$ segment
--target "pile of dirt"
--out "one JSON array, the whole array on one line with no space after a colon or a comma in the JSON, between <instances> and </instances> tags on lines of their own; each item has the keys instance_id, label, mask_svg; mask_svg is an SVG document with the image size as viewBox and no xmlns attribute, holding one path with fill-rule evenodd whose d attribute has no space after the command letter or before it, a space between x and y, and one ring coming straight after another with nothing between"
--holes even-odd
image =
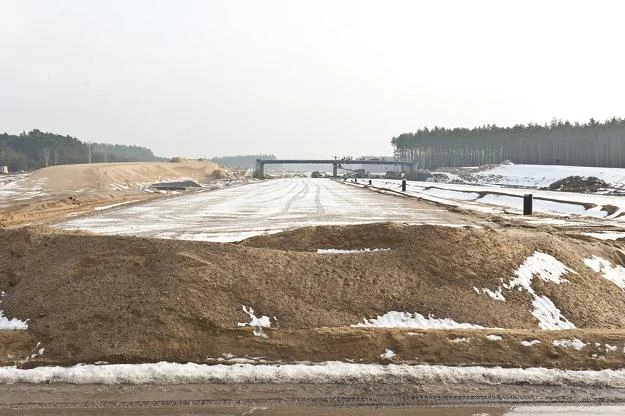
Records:
<instances>
[{"instance_id":1,"label":"pile of dirt","mask_svg":"<svg viewBox=\"0 0 625 416\"><path fill-rule=\"evenodd\" d=\"M14 226L27 222L46 222L82 211L92 209L98 205L145 201L163 196L147 189L151 183L165 181L173 181L181 179L194 179L177 186L173 186L164 190L178 190L193 189L201 184L205 184L236 179L236 174L227 170L212 162L204 161L183 160L179 162L143 162L60 165L46 168L36 171L24 179L16 182L14 187L16 191L12 197L7 197L8 201L0 212L0 227Z\"/></svg>"},{"instance_id":2,"label":"pile of dirt","mask_svg":"<svg viewBox=\"0 0 625 416\"><path fill-rule=\"evenodd\" d=\"M189 178L201 182L205 182L215 177L214 172L222 169L217 164L207 161L185 160L178 162L139 162L117 163L105 163L62 165L54 166L39 170L28 177L26 185L41 186L44 192L51 192L85 190L107 191L140 186L159 181L183 178Z\"/></svg>"},{"instance_id":3,"label":"pile of dirt","mask_svg":"<svg viewBox=\"0 0 625 416\"><path fill-rule=\"evenodd\" d=\"M46 350L35 362L59 362L200 361L226 353L272 355L286 361L297 358L295 351L311 351L310 360L328 356L361 357L362 339L380 337L388 340L390 336L366 329L355 336L353 330L344 330L340 343L322 341L308 344L323 327L346 327L391 311L407 311L490 327L537 330L537 321L531 312L533 297L525 291L506 291L506 303L495 300L473 288L497 290L534 251L550 254L577 272L567 274L568 284L557 285L535 280L535 292L548 297L579 328L621 329L625 324L623 290L584 265L583 260L595 254L620 265L625 257L621 244L577 236L555 235L548 229L481 229L389 224L374 224L342 227L312 227L248 240L240 244L228 244L91 235L33 228L0 231L0 289L7 292L1 306L9 318L29 319L29 332ZM238 328L238 323L251 322L242 305L254 308L256 316L271 316L272 328L268 339L253 335L250 328ZM359 249L385 248L390 250L344 254L320 254L315 250L328 248Z\"/></svg>"},{"instance_id":4,"label":"pile of dirt","mask_svg":"<svg viewBox=\"0 0 625 416\"><path fill-rule=\"evenodd\" d=\"M610 185L604 181L596 177L570 176L552 183L548 188L549 190L570 192L589 193L595 193L599 191L608 189Z\"/></svg>"}]
</instances>

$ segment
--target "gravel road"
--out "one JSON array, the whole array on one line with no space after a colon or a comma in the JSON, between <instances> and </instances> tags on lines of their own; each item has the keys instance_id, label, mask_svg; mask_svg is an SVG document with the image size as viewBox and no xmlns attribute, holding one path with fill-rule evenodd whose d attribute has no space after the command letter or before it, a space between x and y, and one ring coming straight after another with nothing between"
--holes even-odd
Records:
<instances>
[{"instance_id":1,"label":"gravel road","mask_svg":"<svg viewBox=\"0 0 625 416\"><path fill-rule=\"evenodd\" d=\"M434 385L358 384L255 384L121 385L72 385L62 384L40 385L16 384L3 386L0 390L0 415L20 414L27 415L59 414L68 415L158 415L162 414L191 415L199 414L208 415L366 415L400 416L409 415L541 415L588 414L621 415L625 410L625 393L619 390L549 386Z\"/></svg>"},{"instance_id":2,"label":"gravel road","mask_svg":"<svg viewBox=\"0 0 625 416\"><path fill-rule=\"evenodd\" d=\"M117 207L94 213L88 216L57 224L59 228L85 230L101 234L134 235L148 237L227 242L240 240L251 236L305 226L354 224L392 221L416 224L441 224L459 226L472 224L468 217L452 213L435 204L408 197L386 195L326 179L292 178L261 181L249 184L207 192L201 192L129 207Z\"/></svg>"}]
</instances>

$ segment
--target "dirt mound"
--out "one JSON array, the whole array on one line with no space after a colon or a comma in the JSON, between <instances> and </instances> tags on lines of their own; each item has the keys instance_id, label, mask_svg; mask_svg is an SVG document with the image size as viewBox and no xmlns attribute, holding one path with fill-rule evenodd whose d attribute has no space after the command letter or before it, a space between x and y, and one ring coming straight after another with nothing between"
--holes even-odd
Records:
<instances>
[{"instance_id":1,"label":"dirt mound","mask_svg":"<svg viewBox=\"0 0 625 416\"><path fill-rule=\"evenodd\" d=\"M185 160L178 162L152 162L106 163L53 166L37 171L25 178L14 183L12 195L5 197L4 204L0 204L0 226L13 226L25 222L43 222L93 208L99 205L124 203L142 201L159 197L161 194L147 194L145 188L155 182L188 179L204 184L218 181L235 179L236 175L209 161L191 161ZM184 183L180 186L167 189L172 190L189 189Z\"/></svg>"},{"instance_id":2,"label":"dirt mound","mask_svg":"<svg viewBox=\"0 0 625 416\"><path fill-rule=\"evenodd\" d=\"M203 161L190 161L186 160L178 162L140 162L118 163L105 163L66 165L55 166L42 169L30 175L27 181L27 185L40 186L46 191L63 191L90 190L107 191L139 186L158 181L182 178L190 178L203 183L214 176L213 172L220 170L219 166L213 162Z\"/></svg>"},{"instance_id":3,"label":"dirt mound","mask_svg":"<svg viewBox=\"0 0 625 416\"><path fill-rule=\"evenodd\" d=\"M552 190L569 192L592 193L607 189L611 186L604 181L596 177L570 176L552 183L547 189Z\"/></svg>"},{"instance_id":4,"label":"dirt mound","mask_svg":"<svg viewBox=\"0 0 625 416\"><path fill-rule=\"evenodd\" d=\"M189 360L196 361L245 350L244 345L255 346L247 351L272 351L288 361L286 341L274 347L237 323L251 322L242 305L254 308L256 316L267 315L276 331L295 331L348 326L390 311L413 312L491 327L537 330L537 320L531 313L533 299L528 292L508 290L505 302L495 300L473 288L497 290L534 251L549 253L578 273L567 274L568 283L559 285L536 281L534 287L537 293L548 297L576 327L616 329L625 326L624 291L584 265L583 259L596 255L622 265L621 243L578 237L557 236L538 229L477 230L446 227L376 224L344 227L315 227L251 239L240 245L91 235L38 228L0 231L0 289L8 292L1 305L9 318L29 319L29 332L46 348L44 358L55 362ZM344 254L322 254L313 252L320 248L391 248L385 251ZM344 357L359 356L359 342L344 342L341 351L333 350L333 343L320 344ZM300 331L298 344L303 349L307 339Z\"/></svg>"}]
</instances>

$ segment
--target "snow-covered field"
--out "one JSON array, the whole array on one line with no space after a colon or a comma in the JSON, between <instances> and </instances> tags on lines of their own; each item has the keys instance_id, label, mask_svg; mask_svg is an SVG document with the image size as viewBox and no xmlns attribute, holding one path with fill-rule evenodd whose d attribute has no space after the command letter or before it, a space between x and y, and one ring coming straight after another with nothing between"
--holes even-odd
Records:
<instances>
[{"instance_id":1,"label":"snow-covered field","mask_svg":"<svg viewBox=\"0 0 625 416\"><path fill-rule=\"evenodd\" d=\"M504 188L500 186L484 185L469 185L450 183L439 183L412 181L407 181L406 194L417 196L424 199L456 206L481 212L499 213L506 212L521 214L523 210L523 196L527 194L533 194L533 212L564 216L581 216L606 219L615 219L625 211L625 198L619 196L538 190L534 189ZM373 179L372 186L393 191L401 191L401 180ZM361 184L367 183L361 180Z\"/></svg>"},{"instance_id":2,"label":"snow-covered field","mask_svg":"<svg viewBox=\"0 0 625 416\"><path fill-rule=\"evenodd\" d=\"M533 188L542 188L547 187L552 183L570 176L595 177L606 182L613 188L618 189L625 188L625 169L621 168L588 167L580 166L546 165L530 165L502 164L489 169L475 168L466 168L463 177L467 180L480 184L491 184L505 186L515 186ZM461 179L456 175L450 174L450 179Z\"/></svg>"},{"instance_id":3,"label":"snow-covered field","mask_svg":"<svg viewBox=\"0 0 625 416\"><path fill-rule=\"evenodd\" d=\"M530 194L534 195L533 208L535 212L562 215L585 216L597 218L616 218L624 211L625 205L621 196L607 194L613 191L625 191L625 169L615 168L551 165L527 165L503 164L485 169L481 167L455 169L444 169L443 173L451 183L438 183L409 181L407 193L438 202L444 202L479 211L497 212L503 209L509 212L520 213L523 206L523 195ZM597 193L589 194L542 190L553 183L571 176L595 177L607 183L610 189ZM374 186L396 190L400 189L400 180L374 180ZM459 184L454 182L464 182L469 184Z\"/></svg>"}]
</instances>

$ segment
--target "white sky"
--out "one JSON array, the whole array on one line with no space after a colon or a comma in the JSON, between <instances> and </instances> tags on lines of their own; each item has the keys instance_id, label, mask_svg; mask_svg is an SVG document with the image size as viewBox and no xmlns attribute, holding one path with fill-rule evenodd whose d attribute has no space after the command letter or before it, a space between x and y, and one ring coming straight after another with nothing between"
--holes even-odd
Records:
<instances>
[{"instance_id":1,"label":"white sky","mask_svg":"<svg viewBox=\"0 0 625 416\"><path fill-rule=\"evenodd\" d=\"M549 121L554 117L576 121L625 115L625 56L623 52L625 3L617 1L367 1L363 0L261 1L39 0L0 0L0 131L14 133L35 128L75 136L82 140L143 145L162 156L210 157L231 154L273 153L280 157L324 157L392 154L391 137L425 126L468 127L490 123L501 125Z\"/></svg>"}]
</instances>

